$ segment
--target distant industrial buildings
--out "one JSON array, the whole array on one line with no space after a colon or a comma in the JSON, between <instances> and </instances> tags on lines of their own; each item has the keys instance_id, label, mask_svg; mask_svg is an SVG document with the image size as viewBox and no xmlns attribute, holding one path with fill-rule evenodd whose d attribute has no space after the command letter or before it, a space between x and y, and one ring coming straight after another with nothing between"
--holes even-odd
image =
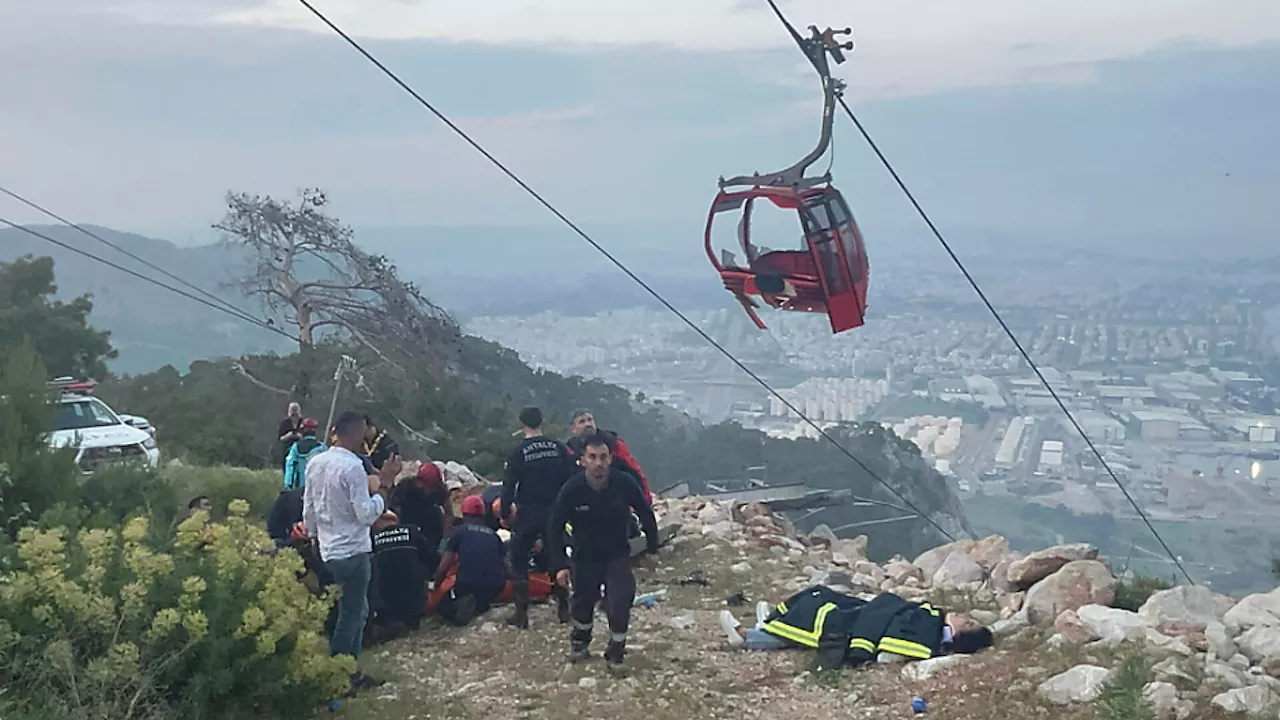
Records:
<instances>
[{"instance_id":1,"label":"distant industrial buildings","mask_svg":"<svg viewBox=\"0 0 1280 720\"><path fill-rule=\"evenodd\" d=\"M811 378L792 388L780 391L783 397L812 420L835 422L853 422L859 420L869 408L882 401L888 395L889 383L884 379L875 380L847 378ZM769 412L772 417L799 419L798 415L776 397L770 397Z\"/></svg>"}]
</instances>

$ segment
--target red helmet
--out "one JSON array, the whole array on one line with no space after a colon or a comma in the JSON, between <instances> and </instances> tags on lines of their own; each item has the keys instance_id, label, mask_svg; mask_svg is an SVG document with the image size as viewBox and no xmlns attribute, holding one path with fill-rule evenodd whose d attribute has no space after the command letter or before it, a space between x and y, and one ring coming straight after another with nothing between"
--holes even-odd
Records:
<instances>
[{"instance_id":1,"label":"red helmet","mask_svg":"<svg viewBox=\"0 0 1280 720\"><path fill-rule=\"evenodd\" d=\"M418 468L416 476L420 483L425 487L429 487L441 484L443 479L440 469L433 462L425 461Z\"/></svg>"},{"instance_id":2,"label":"red helmet","mask_svg":"<svg viewBox=\"0 0 1280 720\"><path fill-rule=\"evenodd\" d=\"M303 430L309 430L314 431L318 429L318 421L313 418L305 418L300 425Z\"/></svg>"},{"instance_id":3,"label":"red helmet","mask_svg":"<svg viewBox=\"0 0 1280 720\"><path fill-rule=\"evenodd\" d=\"M461 511L464 516L483 516L485 513L485 506L483 501L479 496L473 495L463 499L461 506Z\"/></svg>"}]
</instances>

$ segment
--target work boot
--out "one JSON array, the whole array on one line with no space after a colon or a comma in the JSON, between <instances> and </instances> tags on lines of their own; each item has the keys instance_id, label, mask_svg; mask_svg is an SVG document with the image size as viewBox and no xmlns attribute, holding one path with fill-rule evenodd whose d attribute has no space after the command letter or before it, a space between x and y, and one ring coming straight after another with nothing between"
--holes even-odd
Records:
<instances>
[{"instance_id":1,"label":"work boot","mask_svg":"<svg viewBox=\"0 0 1280 720\"><path fill-rule=\"evenodd\" d=\"M521 581L513 582L514 603L515 607L514 612L508 622L517 628L526 630L529 626L528 611L530 601L529 590L529 585L527 581Z\"/></svg>"},{"instance_id":2,"label":"work boot","mask_svg":"<svg viewBox=\"0 0 1280 720\"><path fill-rule=\"evenodd\" d=\"M571 631L570 635L571 651L569 655L569 663L575 663L587 660L590 656L589 647L593 632L589 629L580 629L576 628Z\"/></svg>"},{"instance_id":3,"label":"work boot","mask_svg":"<svg viewBox=\"0 0 1280 720\"><path fill-rule=\"evenodd\" d=\"M569 598L569 594L568 590L557 585L553 590L557 605L557 618L560 624L565 624L569 623L571 619Z\"/></svg>"},{"instance_id":4,"label":"work boot","mask_svg":"<svg viewBox=\"0 0 1280 720\"><path fill-rule=\"evenodd\" d=\"M610 674L617 675L625 674L626 669L623 663L625 652L625 640L610 641L604 654L607 670Z\"/></svg>"},{"instance_id":5,"label":"work boot","mask_svg":"<svg viewBox=\"0 0 1280 720\"><path fill-rule=\"evenodd\" d=\"M477 612L475 598L470 595L466 595L456 601L454 624L458 626L467 626L476 616Z\"/></svg>"}]
</instances>

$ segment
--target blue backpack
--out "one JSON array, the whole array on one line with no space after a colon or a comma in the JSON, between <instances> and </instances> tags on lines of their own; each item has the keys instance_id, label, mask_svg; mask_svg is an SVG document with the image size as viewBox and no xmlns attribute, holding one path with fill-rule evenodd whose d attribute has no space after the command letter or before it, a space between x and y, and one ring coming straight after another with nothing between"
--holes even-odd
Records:
<instances>
[{"instance_id":1,"label":"blue backpack","mask_svg":"<svg viewBox=\"0 0 1280 720\"><path fill-rule=\"evenodd\" d=\"M286 463L284 473L284 486L286 490L298 489L305 486L306 470L307 463L311 458L327 449L325 445L313 436L305 436L296 442L290 450Z\"/></svg>"}]
</instances>

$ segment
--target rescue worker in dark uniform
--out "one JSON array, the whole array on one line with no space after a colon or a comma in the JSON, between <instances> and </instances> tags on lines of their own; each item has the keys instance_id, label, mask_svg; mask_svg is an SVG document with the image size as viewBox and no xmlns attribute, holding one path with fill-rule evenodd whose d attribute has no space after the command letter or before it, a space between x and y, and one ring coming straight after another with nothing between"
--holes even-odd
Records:
<instances>
[{"instance_id":1,"label":"rescue worker in dark uniform","mask_svg":"<svg viewBox=\"0 0 1280 720\"><path fill-rule=\"evenodd\" d=\"M574 410L571 420L571 430L573 434L566 443L577 459L582 456L585 438L597 434L604 438L609 445L615 468L633 475L639 484L647 504L652 505L653 498L648 481L638 462L631 453L626 443L615 432L599 430L592 412L586 409Z\"/></svg>"},{"instance_id":2,"label":"rescue worker in dark uniform","mask_svg":"<svg viewBox=\"0 0 1280 720\"><path fill-rule=\"evenodd\" d=\"M375 469L380 470L383 464L391 457L399 454L398 443L384 431L377 427L372 419L367 414L365 418L367 427L365 436L364 453L369 459Z\"/></svg>"},{"instance_id":3,"label":"rescue worker in dark uniform","mask_svg":"<svg viewBox=\"0 0 1280 720\"><path fill-rule=\"evenodd\" d=\"M565 483L576 472L576 465L566 445L542 434L543 414L537 407L526 407L518 414L525 439L507 455L501 499L501 517L511 525L513 532L510 560L515 608L509 623L523 630L528 627L529 588L528 572L535 544L546 537L551 508ZM557 587L553 590L557 600L559 621L563 623L570 621L567 588ZM511 523L513 506L517 511Z\"/></svg>"},{"instance_id":4,"label":"rescue worker in dark uniform","mask_svg":"<svg viewBox=\"0 0 1280 720\"><path fill-rule=\"evenodd\" d=\"M436 558L435 550L416 526L401 522L394 512L386 512L375 523L372 536L374 574L378 581L377 596L379 601L374 620L379 629L380 639L385 640L404 634L406 629L417 630L426 605L427 586L435 570Z\"/></svg>"},{"instance_id":5,"label":"rescue worker in dark uniform","mask_svg":"<svg viewBox=\"0 0 1280 720\"><path fill-rule=\"evenodd\" d=\"M437 613L454 625L465 626L476 616L487 611L494 600L499 597L506 584L502 543L495 532L485 524L483 502L478 496L467 496L462 503L463 520L449 539L446 551L434 578L437 586L444 582L449 572L456 570L454 586L437 607Z\"/></svg>"},{"instance_id":6,"label":"rescue worker in dark uniform","mask_svg":"<svg viewBox=\"0 0 1280 720\"><path fill-rule=\"evenodd\" d=\"M635 586L627 526L634 508L647 539L647 553L656 554L658 550L658 534L655 516L634 476L615 468L608 441L597 433L584 438L580 458L583 469L566 482L554 504L548 529L550 545L549 557L556 584L568 588L572 579L571 615L572 621L570 662L588 659L593 627L593 611L604 586L610 639L604 656L610 672L621 672ZM565 524L572 526L572 573L566 550Z\"/></svg>"},{"instance_id":7,"label":"rescue worker in dark uniform","mask_svg":"<svg viewBox=\"0 0 1280 720\"><path fill-rule=\"evenodd\" d=\"M502 504L501 499L503 491L503 486L499 484L491 484L482 491L480 497L485 507L485 524L495 531L504 528L509 529L509 523L511 519L502 517Z\"/></svg>"},{"instance_id":8,"label":"rescue worker in dark uniform","mask_svg":"<svg viewBox=\"0 0 1280 720\"><path fill-rule=\"evenodd\" d=\"M763 650L803 647L818 650L818 666L823 669L837 669L847 665L856 666L874 661L878 653L891 653L912 660L920 660L952 653L971 654L992 645L992 632L965 613L948 613L926 602L915 603L887 591L867 601L818 585L797 593L760 618L756 629L744 631L739 629L736 619L727 611L721 612L721 624L732 645Z\"/></svg>"}]
</instances>

